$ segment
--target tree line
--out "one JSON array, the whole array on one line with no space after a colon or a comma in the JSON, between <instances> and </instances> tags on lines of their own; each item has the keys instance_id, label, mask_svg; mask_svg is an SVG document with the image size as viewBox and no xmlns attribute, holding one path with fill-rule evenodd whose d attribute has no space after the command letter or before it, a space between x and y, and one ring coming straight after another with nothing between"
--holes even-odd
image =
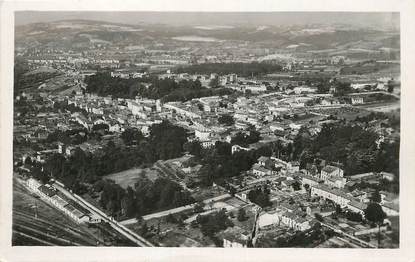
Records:
<instances>
[{"instance_id":1,"label":"tree line","mask_svg":"<svg viewBox=\"0 0 415 262\"><path fill-rule=\"evenodd\" d=\"M197 64L178 68L177 71L179 73L202 74L209 74L213 73L220 74L235 74L246 77L251 76L258 76L278 72L282 70L282 66L275 64L267 63L263 62L257 63L259 62L243 63L237 62L235 63L209 63Z\"/></svg>"},{"instance_id":2,"label":"tree line","mask_svg":"<svg viewBox=\"0 0 415 262\"><path fill-rule=\"evenodd\" d=\"M168 78L160 79L156 77L151 77L143 79L125 79L118 77L111 77L110 72L98 72L94 75L86 77L85 82L87 84L86 91L89 93L94 93L103 96L111 96L119 98L128 98L133 99L138 95L152 99L159 99L164 102L179 101L187 101L196 98L218 95L227 95L232 93L232 90L223 88L218 88L210 89L202 86L199 80L182 80L178 82L173 79ZM148 83L145 85L142 83Z\"/></svg>"}]
</instances>

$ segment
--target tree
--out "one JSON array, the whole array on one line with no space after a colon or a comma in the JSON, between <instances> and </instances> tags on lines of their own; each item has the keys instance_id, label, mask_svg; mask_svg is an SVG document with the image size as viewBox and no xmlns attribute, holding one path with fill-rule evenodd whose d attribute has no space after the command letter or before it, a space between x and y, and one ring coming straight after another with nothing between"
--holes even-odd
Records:
<instances>
[{"instance_id":1,"label":"tree","mask_svg":"<svg viewBox=\"0 0 415 262\"><path fill-rule=\"evenodd\" d=\"M193 209L194 213L200 213L204 211L204 204L201 202L197 202L199 203L196 203Z\"/></svg>"},{"instance_id":2,"label":"tree","mask_svg":"<svg viewBox=\"0 0 415 262\"><path fill-rule=\"evenodd\" d=\"M394 91L394 85L392 80L389 80L387 84L387 88L388 86L387 90L390 94L391 93Z\"/></svg>"},{"instance_id":3,"label":"tree","mask_svg":"<svg viewBox=\"0 0 415 262\"><path fill-rule=\"evenodd\" d=\"M134 128L127 128L121 135L121 137L125 144L128 145L136 144L143 140L144 138L143 134L138 129Z\"/></svg>"},{"instance_id":4,"label":"tree","mask_svg":"<svg viewBox=\"0 0 415 262\"><path fill-rule=\"evenodd\" d=\"M293 190L296 191L300 190L301 189L301 185L299 181L296 180L292 185Z\"/></svg>"},{"instance_id":5,"label":"tree","mask_svg":"<svg viewBox=\"0 0 415 262\"><path fill-rule=\"evenodd\" d=\"M330 89L330 87L327 81L323 82L319 82L317 86L317 92L320 93L328 93Z\"/></svg>"},{"instance_id":6,"label":"tree","mask_svg":"<svg viewBox=\"0 0 415 262\"><path fill-rule=\"evenodd\" d=\"M378 227L378 247L380 244L380 227L383 223L383 222L386 217L386 215L381 206L377 203L372 202L371 204L370 202L364 212L365 216L366 219L374 224L376 224Z\"/></svg>"},{"instance_id":7,"label":"tree","mask_svg":"<svg viewBox=\"0 0 415 262\"><path fill-rule=\"evenodd\" d=\"M338 204L337 203L335 209L336 207L336 214L338 214L342 213L342 210L340 205Z\"/></svg>"},{"instance_id":8,"label":"tree","mask_svg":"<svg viewBox=\"0 0 415 262\"><path fill-rule=\"evenodd\" d=\"M185 148L183 149L187 151L191 154L198 158L200 158L202 155L202 147L199 141L195 140L194 141L188 142L185 143L183 147Z\"/></svg>"},{"instance_id":9,"label":"tree","mask_svg":"<svg viewBox=\"0 0 415 262\"><path fill-rule=\"evenodd\" d=\"M212 79L211 79L209 83L209 85L211 88L215 88L219 87L219 79L220 78L216 77Z\"/></svg>"},{"instance_id":10,"label":"tree","mask_svg":"<svg viewBox=\"0 0 415 262\"><path fill-rule=\"evenodd\" d=\"M321 222L325 220L324 219L322 215L318 213L316 213L314 214L316 219Z\"/></svg>"},{"instance_id":11,"label":"tree","mask_svg":"<svg viewBox=\"0 0 415 262\"><path fill-rule=\"evenodd\" d=\"M380 203L381 201L381 196L378 189L376 189L371 196L370 199L373 202Z\"/></svg>"},{"instance_id":12,"label":"tree","mask_svg":"<svg viewBox=\"0 0 415 262\"><path fill-rule=\"evenodd\" d=\"M259 188L251 190L248 194L248 199L252 202L260 206L261 207L271 206L272 204L270 201L269 195L269 191L265 189L264 189Z\"/></svg>"},{"instance_id":13,"label":"tree","mask_svg":"<svg viewBox=\"0 0 415 262\"><path fill-rule=\"evenodd\" d=\"M235 121L234 122L234 118L231 115L225 114L223 115L222 115L218 118L218 122L221 124L228 126L229 126L233 125Z\"/></svg>"},{"instance_id":14,"label":"tree","mask_svg":"<svg viewBox=\"0 0 415 262\"><path fill-rule=\"evenodd\" d=\"M241 221L245 221L247 219L246 215L246 211L245 210L241 208L241 209L238 210L237 219L237 220L241 222Z\"/></svg>"}]
</instances>

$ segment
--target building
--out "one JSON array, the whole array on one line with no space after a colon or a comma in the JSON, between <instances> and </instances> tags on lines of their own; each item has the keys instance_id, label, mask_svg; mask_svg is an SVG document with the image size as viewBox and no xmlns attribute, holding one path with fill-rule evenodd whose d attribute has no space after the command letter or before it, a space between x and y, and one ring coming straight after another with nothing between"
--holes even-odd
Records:
<instances>
[{"instance_id":1,"label":"building","mask_svg":"<svg viewBox=\"0 0 415 262\"><path fill-rule=\"evenodd\" d=\"M270 170L266 168L265 167L258 164L254 164L252 170L253 174L259 176L265 176L270 175L272 174L272 170Z\"/></svg>"},{"instance_id":2,"label":"building","mask_svg":"<svg viewBox=\"0 0 415 262\"><path fill-rule=\"evenodd\" d=\"M357 96L353 96L352 98L351 96L351 101L352 105L361 104L365 103L364 102L363 97Z\"/></svg>"},{"instance_id":3,"label":"building","mask_svg":"<svg viewBox=\"0 0 415 262\"><path fill-rule=\"evenodd\" d=\"M248 243L250 242L251 238L250 233L239 227L235 226L227 229L223 232L223 247L228 248L244 248L248 247Z\"/></svg>"},{"instance_id":4,"label":"building","mask_svg":"<svg viewBox=\"0 0 415 262\"><path fill-rule=\"evenodd\" d=\"M334 177L343 177L343 170L337 167L329 165L326 165L321 171L321 173L320 178L325 181L326 180L329 178Z\"/></svg>"},{"instance_id":5,"label":"building","mask_svg":"<svg viewBox=\"0 0 415 262\"><path fill-rule=\"evenodd\" d=\"M346 183L346 178L340 177L329 177L324 181L328 186L338 188L344 188Z\"/></svg>"},{"instance_id":6,"label":"building","mask_svg":"<svg viewBox=\"0 0 415 262\"><path fill-rule=\"evenodd\" d=\"M250 151L251 149L252 148L247 148L237 145L233 145L231 149L231 153L234 154L234 153L242 150L246 151Z\"/></svg>"},{"instance_id":7,"label":"building","mask_svg":"<svg viewBox=\"0 0 415 262\"><path fill-rule=\"evenodd\" d=\"M347 205L347 209L348 209L353 212L358 213L362 215L363 218L364 216L364 212L367 207L367 204L360 202L356 201L352 200L354 201L350 201Z\"/></svg>"},{"instance_id":8,"label":"building","mask_svg":"<svg viewBox=\"0 0 415 262\"><path fill-rule=\"evenodd\" d=\"M342 207L346 207L349 202L353 200L352 197L351 197L347 195L342 191L338 189L328 187L328 186L323 184L319 184L311 187L311 195L318 196L324 199L330 200L331 201L341 206Z\"/></svg>"},{"instance_id":9,"label":"building","mask_svg":"<svg viewBox=\"0 0 415 262\"><path fill-rule=\"evenodd\" d=\"M319 184L321 180L317 178L316 177L303 175L302 178L302 183L303 185L307 184L311 187L312 186L318 185Z\"/></svg>"},{"instance_id":10,"label":"building","mask_svg":"<svg viewBox=\"0 0 415 262\"><path fill-rule=\"evenodd\" d=\"M281 223L295 230L304 231L311 228L309 221L305 218L297 215L294 213L287 211L289 212L284 212L281 216Z\"/></svg>"},{"instance_id":11,"label":"building","mask_svg":"<svg viewBox=\"0 0 415 262\"><path fill-rule=\"evenodd\" d=\"M38 191L38 189L42 184L40 183L36 180L32 178L29 178L26 182L28 187L32 190L36 192Z\"/></svg>"}]
</instances>

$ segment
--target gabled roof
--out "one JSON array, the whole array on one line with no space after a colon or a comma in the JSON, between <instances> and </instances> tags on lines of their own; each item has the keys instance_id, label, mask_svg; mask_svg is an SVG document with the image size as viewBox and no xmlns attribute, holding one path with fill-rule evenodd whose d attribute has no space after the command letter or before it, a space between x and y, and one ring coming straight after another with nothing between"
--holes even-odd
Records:
<instances>
[{"instance_id":1,"label":"gabled roof","mask_svg":"<svg viewBox=\"0 0 415 262\"><path fill-rule=\"evenodd\" d=\"M326 166L321 170L328 173L331 173L337 170L338 169L340 168L336 167L335 167L333 166L328 165Z\"/></svg>"}]
</instances>

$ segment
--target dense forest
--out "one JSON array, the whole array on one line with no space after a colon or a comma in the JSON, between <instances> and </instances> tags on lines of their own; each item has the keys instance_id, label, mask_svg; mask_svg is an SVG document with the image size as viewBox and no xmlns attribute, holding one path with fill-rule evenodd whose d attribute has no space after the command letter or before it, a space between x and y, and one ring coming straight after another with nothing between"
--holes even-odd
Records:
<instances>
[{"instance_id":1,"label":"dense forest","mask_svg":"<svg viewBox=\"0 0 415 262\"><path fill-rule=\"evenodd\" d=\"M178 82L172 79L160 79L153 77L137 80L139 79L125 79L117 77L111 77L110 72L98 72L97 74L86 77L85 82L87 85L86 91L90 93L95 93L101 96L106 96L111 95L120 98L134 98L138 95L148 98L155 99L160 99L164 102L177 101L182 101L182 102L197 98L216 95L224 95L231 94L233 91L229 89L219 88L209 89L202 86L199 80L182 80ZM150 86L146 86L141 83L146 83Z\"/></svg>"},{"instance_id":2,"label":"dense forest","mask_svg":"<svg viewBox=\"0 0 415 262\"><path fill-rule=\"evenodd\" d=\"M254 76L258 76L278 72L282 70L282 67L279 65L268 63L260 62L262 63L255 62L250 63L208 63L193 65L185 67L181 67L177 69L178 73L203 74L209 74L214 73L223 75L224 74L231 74L233 73L243 77Z\"/></svg>"}]
</instances>

